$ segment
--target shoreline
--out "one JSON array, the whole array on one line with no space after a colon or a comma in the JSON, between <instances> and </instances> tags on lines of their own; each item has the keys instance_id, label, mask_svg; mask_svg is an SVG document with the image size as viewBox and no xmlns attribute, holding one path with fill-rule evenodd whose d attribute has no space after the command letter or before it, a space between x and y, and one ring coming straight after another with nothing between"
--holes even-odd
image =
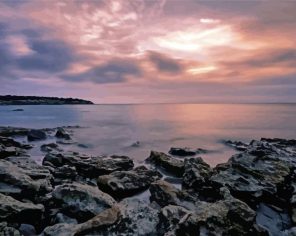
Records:
<instances>
[{"instance_id":1,"label":"shoreline","mask_svg":"<svg viewBox=\"0 0 296 236\"><path fill-rule=\"evenodd\" d=\"M145 164L136 166L133 160L126 156L91 156L80 153L62 150L62 144L72 144L71 129L76 127L64 127L33 130L24 128L0 127L0 176L0 206L0 231L18 233L30 230L41 235L88 235L128 233L128 235L139 235L141 231L147 235L196 235L195 233L205 230L209 233L232 235L293 235L296 231L293 227L296 223L296 183L294 173L296 166L296 141L292 140L263 138L257 141L254 140L248 144L237 141L225 141L226 145L236 149L238 153L232 156L227 163L220 164L212 168L197 155L207 151L202 149L172 148L169 153L152 151ZM28 150L40 140L47 140L50 136L50 143L41 145L40 149L45 154L41 166L28 156ZM15 140L18 135L29 140L23 143ZM145 194L146 201L137 196ZM169 173L170 177L162 174Z\"/></svg>"}]
</instances>

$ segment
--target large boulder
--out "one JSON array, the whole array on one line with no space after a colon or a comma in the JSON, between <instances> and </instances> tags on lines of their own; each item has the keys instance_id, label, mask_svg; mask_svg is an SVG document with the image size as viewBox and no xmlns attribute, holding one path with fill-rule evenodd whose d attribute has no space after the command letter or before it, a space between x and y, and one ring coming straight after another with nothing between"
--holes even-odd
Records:
<instances>
[{"instance_id":1,"label":"large boulder","mask_svg":"<svg viewBox=\"0 0 296 236\"><path fill-rule=\"evenodd\" d=\"M56 187L52 193L52 197L56 204L60 205L62 212L66 213L69 216L76 218L80 222L86 221L91 218L105 210L113 206L116 202L112 197L107 194L102 192L96 187L78 183L74 183L70 184L64 184Z\"/></svg>"},{"instance_id":2,"label":"large boulder","mask_svg":"<svg viewBox=\"0 0 296 236\"><path fill-rule=\"evenodd\" d=\"M183 160L177 159L170 156L166 154L161 152L151 151L150 156L145 160L149 163L151 163L159 167L163 168L163 169L171 174L181 177L183 175L184 171L184 164Z\"/></svg>"},{"instance_id":3,"label":"large boulder","mask_svg":"<svg viewBox=\"0 0 296 236\"><path fill-rule=\"evenodd\" d=\"M157 180L161 178L161 174L157 171L148 169L144 166L140 166L130 171L119 171L113 172L108 175L104 175L99 177L97 183L99 188L117 198L121 198L132 195L148 188L152 182Z\"/></svg>"},{"instance_id":4,"label":"large boulder","mask_svg":"<svg viewBox=\"0 0 296 236\"><path fill-rule=\"evenodd\" d=\"M0 193L0 221L7 221L21 223L30 223L35 224L37 220L38 221L39 221L44 211L44 209L43 205L39 204L35 205L36 204L22 202L15 199L9 196L4 195Z\"/></svg>"},{"instance_id":5,"label":"large boulder","mask_svg":"<svg viewBox=\"0 0 296 236\"><path fill-rule=\"evenodd\" d=\"M42 130L37 130L33 129L31 130L27 133L27 137L28 141L32 141L45 140L47 137L46 133Z\"/></svg>"}]
</instances>

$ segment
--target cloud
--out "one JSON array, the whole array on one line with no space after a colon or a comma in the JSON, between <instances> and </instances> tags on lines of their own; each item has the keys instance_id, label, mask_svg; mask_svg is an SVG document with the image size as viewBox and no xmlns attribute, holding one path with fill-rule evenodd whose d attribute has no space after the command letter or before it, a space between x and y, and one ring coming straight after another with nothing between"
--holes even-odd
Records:
<instances>
[{"instance_id":1,"label":"cloud","mask_svg":"<svg viewBox=\"0 0 296 236\"><path fill-rule=\"evenodd\" d=\"M96 66L82 73L70 74L66 74L62 76L63 79L69 81L74 82L91 81L95 83L101 84L110 83L121 83L127 81L128 77L131 76L136 77L141 75L141 69L133 62L122 60L113 60L108 62L101 65Z\"/></svg>"},{"instance_id":2,"label":"cloud","mask_svg":"<svg viewBox=\"0 0 296 236\"><path fill-rule=\"evenodd\" d=\"M149 59L156 68L158 71L162 72L175 73L179 73L182 71L182 67L180 63L176 59L170 58L170 57L163 54L158 53L154 52L150 52Z\"/></svg>"}]
</instances>

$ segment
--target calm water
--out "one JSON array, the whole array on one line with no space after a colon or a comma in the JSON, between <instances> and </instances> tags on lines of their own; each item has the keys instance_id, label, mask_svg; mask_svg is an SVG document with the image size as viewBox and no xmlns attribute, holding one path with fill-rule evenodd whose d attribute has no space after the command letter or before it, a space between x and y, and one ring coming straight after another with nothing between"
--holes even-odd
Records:
<instances>
[{"instance_id":1,"label":"calm water","mask_svg":"<svg viewBox=\"0 0 296 236\"><path fill-rule=\"evenodd\" d=\"M74 129L74 140L89 147L85 148L74 145L66 148L86 153L98 155L103 154L124 154L132 157L140 164L149 154L150 150L155 150L167 152L170 147L179 147L204 148L214 151L202 156L211 166L225 161L235 152L222 144L220 140L229 139L247 141L264 137L296 138L296 105L290 104L231 105L219 104L170 104L168 105L92 105L88 106L82 105L44 106L0 106L0 126L13 126L33 128L39 128L78 125L84 128ZM36 159L41 159L43 154L35 150L32 154ZM141 142L138 148L131 145L137 141ZM24 111L16 112L11 110L22 107Z\"/></svg>"}]
</instances>

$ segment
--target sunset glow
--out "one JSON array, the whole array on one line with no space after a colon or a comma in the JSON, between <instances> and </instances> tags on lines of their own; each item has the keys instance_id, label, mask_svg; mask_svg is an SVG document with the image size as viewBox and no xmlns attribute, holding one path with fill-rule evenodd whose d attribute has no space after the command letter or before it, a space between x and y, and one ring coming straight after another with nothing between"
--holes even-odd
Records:
<instances>
[{"instance_id":1,"label":"sunset glow","mask_svg":"<svg viewBox=\"0 0 296 236\"><path fill-rule=\"evenodd\" d=\"M134 1L106 1L102 0L86 1L5 1L0 2L0 42L1 62L0 69L1 93L46 95L65 96L77 96L103 103L113 103L117 99L125 103L145 102L153 96L153 102L164 102L162 93L166 93L165 102L181 102L189 100L193 102L222 100L226 102L237 101L249 102L288 101L296 101L296 79L296 54L295 50L296 22L296 3L292 1L240 1L236 2L222 1L179 1L175 0L159 1L140 0ZM217 93L209 99L203 96L206 91L214 89ZM229 83L234 88L230 93L228 89ZM254 94L254 98L249 97L250 91Z\"/></svg>"}]
</instances>

